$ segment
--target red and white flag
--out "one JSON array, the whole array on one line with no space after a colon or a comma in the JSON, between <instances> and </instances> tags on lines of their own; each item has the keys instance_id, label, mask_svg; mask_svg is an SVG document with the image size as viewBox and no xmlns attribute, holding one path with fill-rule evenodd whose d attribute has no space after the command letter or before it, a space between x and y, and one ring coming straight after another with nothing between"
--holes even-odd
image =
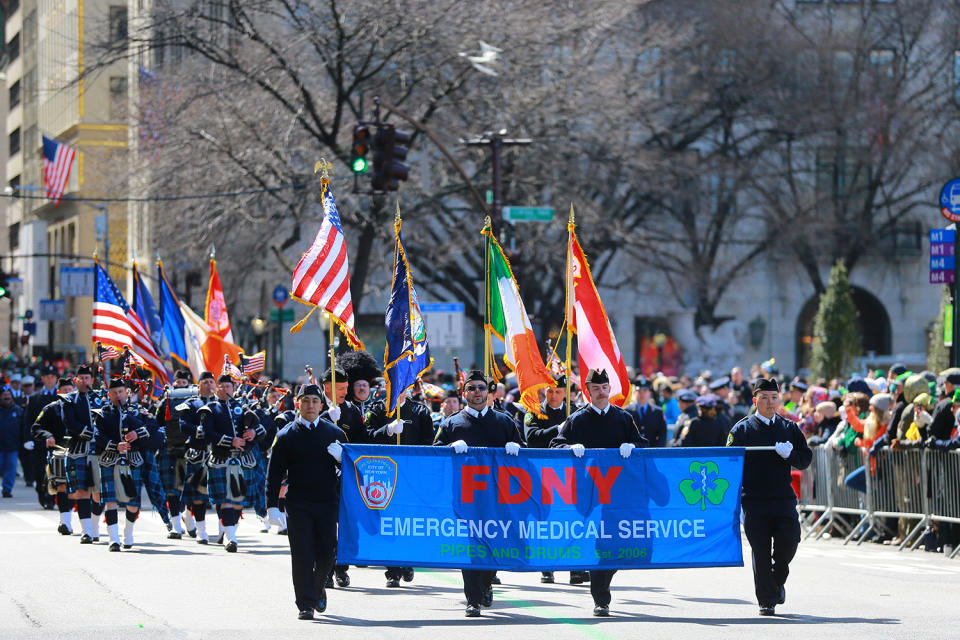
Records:
<instances>
[{"instance_id":1,"label":"red and white flag","mask_svg":"<svg viewBox=\"0 0 960 640\"><path fill-rule=\"evenodd\" d=\"M353 346L363 350L363 345L354 331L355 318L350 289L347 249L340 218L332 192L327 188L322 195L324 216L321 226L311 247L301 258L293 274L291 293L294 299L327 311Z\"/></svg>"},{"instance_id":2,"label":"red and white flag","mask_svg":"<svg viewBox=\"0 0 960 640\"><path fill-rule=\"evenodd\" d=\"M569 237L567 267L567 301L566 320L569 326L577 335L577 342L580 374L584 377L589 369L605 370L610 380L610 403L622 407L628 400L630 388L628 372L601 300L594 284L586 258L576 237L574 223L568 223Z\"/></svg>"},{"instance_id":3,"label":"red and white flag","mask_svg":"<svg viewBox=\"0 0 960 640\"><path fill-rule=\"evenodd\" d=\"M76 150L43 135L42 140L42 163L43 179L46 197L53 200L58 205L66 188L74 159L76 155Z\"/></svg>"},{"instance_id":4,"label":"red and white flag","mask_svg":"<svg viewBox=\"0 0 960 640\"><path fill-rule=\"evenodd\" d=\"M205 310L205 321L213 333L228 342L234 342L222 286L216 268L216 260L210 259L210 275Z\"/></svg>"}]
</instances>

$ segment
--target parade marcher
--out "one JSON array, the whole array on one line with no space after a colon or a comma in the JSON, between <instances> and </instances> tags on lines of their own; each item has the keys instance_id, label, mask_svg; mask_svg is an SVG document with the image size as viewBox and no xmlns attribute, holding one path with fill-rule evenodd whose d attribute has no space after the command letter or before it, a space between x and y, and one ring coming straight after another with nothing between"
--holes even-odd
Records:
<instances>
[{"instance_id":1,"label":"parade marcher","mask_svg":"<svg viewBox=\"0 0 960 640\"><path fill-rule=\"evenodd\" d=\"M346 440L343 432L332 423L320 417L322 405L321 391L315 384L302 386L297 396L299 409L297 418L279 432L271 451L266 488L268 508L277 508L281 484L286 476L288 537L291 553L292 573L298 617L302 620L312 620L314 611L323 612L327 605L325 582L336 560L337 526L339 502L339 465L342 459L342 443Z\"/></svg>"},{"instance_id":2,"label":"parade marcher","mask_svg":"<svg viewBox=\"0 0 960 640\"><path fill-rule=\"evenodd\" d=\"M428 446L432 445L435 435L435 431L429 410L421 403L407 397L403 392L399 398L398 405L394 417L388 416L385 401L376 401L370 405L364 417L369 442L374 444ZM385 574L387 588L399 588L401 578L406 582L412 582L415 570L411 567L387 567Z\"/></svg>"},{"instance_id":3,"label":"parade marcher","mask_svg":"<svg viewBox=\"0 0 960 640\"><path fill-rule=\"evenodd\" d=\"M222 374L217 380L216 400L198 410L204 440L209 446L205 464L207 468L207 488L210 499L218 509L225 537L224 547L227 552L237 552L236 528L247 499L246 485L252 480L252 474L256 461L252 448L266 433L254 412L245 409L239 401L234 398L235 381L229 374Z\"/></svg>"},{"instance_id":4,"label":"parade marcher","mask_svg":"<svg viewBox=\"0 0 960 640\"><path fill-rule=\"evenodd\" d=\"M47 461L42 472L37 477L41 479L43 491L48 494L51 492L55 495L61 521L57 531L62 535L71 535L73 531L72 526L72 502L67 496L66 455L68 441L62 413L62 405L57 399L43 406L31 427L31 436L43 446L42 450L38 452L40 457ZM58 391L66 394L73 390L71 380L61 379Z\"/></svg>"},{"instance_id":5,"label":"parade marcher","mask_svg":"<svg viewBox=\"0 0 960 640\"><path fill-rule=\"evenodd\" d=\"M464 396L467 406L463 410L449 418L438 431L434 442L434 446L451 446L457 454L466 454L468 447L504 447L508 455L519 455L521 437L515 423L505 414L488 407L488 395L495 384L479 370L472 370L466 376L464 386ZM492 584L495 572L486 570L469 570L463 569L462 573L467 604L465 614L468 618L480 616L480 606L491 607L493 600Z\"/></svg>"},{"instance_id":6,"label":"parade marcher","mask_svg":"<svg viewBox=\"0 0 960 640\"><path fill-rule=\"evenodd\" d=\"M459 391L455 389L450 389L445 392L443 400L441 401L440 410L431 415L434 425L436 431L445 420L458 412L462 409L461 397Z\"/></svg>"},{"instance_id":7,"label":"parade marcher","mask_svg":"<svg viewBox=\"0 0 960 640\"><path fill-rule=\"evenodd\" d=\"M634 402L623 408L633 417L641 435L649 442L651 447L662 447L666 445L667 429L663 410L652 402L652 384L646 377L640 376L634 380Z\"/></svg>"},{"instance_id":8,"label":"parade marcher","mask_svg":"<svg viewBox=\"0 0 960 640\"><path fill-rule=\"evenodd\" d=\"M708 394L697 398L696 403L699 415L683 427L680 436L680 447L720 447L725 445L727 438L729 426L725 419L717 413L719 399L714 394Z\"/></svg>"},{"instance_id":9,"label":"parade marcher","mask_svg":"<svg viewBox=\"0 0 960 640\"><path fill-rule=\"evenodd\" d=\"M590 370L583 383L590 400L589 404L570 416L561 427L558 435L550 445L555 448L569 448L576 457L582 457L586 449L609 448L618 448L622 457L628 458L635 448L648 446L648 442L640 432L631 414L609 402L610 392L609 378L605 370ZM608 617L611 598L610 586L615 570L590 570L591 595L594 601L594 616Z\"/></svg>"},{"instance_id":10,"label":"parade marcher","mask_svg":"<svg viewBox=\"0 0 960 640\"><path fill-rule=\"evenodd\" d=\"M693 419L698 417L699 413L696 402L698 396L693 391L686 389L682 389L677 394L677 399L681 412L675 425L675 430L671 439L670 446L680 446L680 440L684 429Z\"/></svg>"},{"instance_id":11,"label":"parade marcher","mask_svg":"<svg viewBox=\"0 0 960 640\"><path fill-rule=\"evenodd\" d=\"M338 400L346 400L352 402L359 410L361 415L365 415L369 407L375 400L370 393L375 381L383 375L377 361L369 352L362 350L354 350L338 356L336 362L337 366L345 372L347 385L344 397L338 396Z\"/></svg>"},{"instance_id":12,"label":"parade marcher","mask_svg":"<svg viewBox=\"0 0 960 640\"><path fill-rule=\"evenodd\" d=\"M791 484L791 467L804 470L812 461L812 452L798 426L777 414L781 402L779 385L775 379L761 379L757 383L754 390L755 413L735 424L727 439L727 446L776 446L775 452L761 451L748 453L744 463L742 486L742 498L744 531L752 550L752 562L756 595L760 608L760 615L768 616L775 615L775 606L785 602L785 585L789 572L789 564L795 554L800 538L800 526L796 507L797 499Z\"/></svg>"},{"instance_id":13,"label":"parade marcher","mask_svg":"<svg viewBox=\"0 0 960 640\"><path fill-rule=\"evenodd\" d=\"M123 549L131 549L134 543L133 529L139 514L143 480L142 475L145 457L152 454L160 444L157 424L149 413L129 403L129 391L123 378L116 378L110 381L108 393L109 405L94 411L96 434L96 450L100 452L100 491L110 538L109 552L120 552L120 545L117 506L125 507L125 520Z\"/></svg>"},{"instance_id":14,"label":"parade marcher","mask_svg":"<svg viewBox=\"0 0 960 640\"><path fill-rule=\"evenodd\" d=\"M14 405L20 409L22 446L17 453L22 467L24 483L28 487L32 487L34 483L34 457L36 450L36 444L30 435L31 424L26 424L24 411L28 398L22 387L22 374L14 372L10 377L9 385Z\"/></svg>"},{"instance_id":15,"label":"parade marcher","mask_svg":"<svg viewBox=\"0 0 960 640\"><path fill-rule=\"evenodd\" d=\"M23 414L22 408L15 404L13 394L9 388L2 388L0 392L0 476L2 476L2 494L4 498L11 498L16 476L18 456L23 444L22 430Z\"/></svg>"},{"instance_id":16,"label":"parade marcher","mask_svg":"<svg viewBox=\"0 0 960 640\"><path fill-rule=\"evenodd\" d=\"M93 373L89 366L83 365L78 368L75 378L75 391L61 396L61 413L69 442L66 459L67 492L76 505L77 515L84 532L80 540L80 544L89 544L99 537L99 516L102 511L100 499L100 468L95 453L93 440L95 434L94 411L101 408L103 401L99 394L93 391ZM97 518L90 518L95 511Z\"/></svg>"},{"instance_id":17,"label":"parade marcher","mask_svg":"<svg viewBox=\"0 0 960 640\"><path fill-rule=\"evenodd\" d=\"M181 501L186 475L186 454L188 433L182 427L176 406L182 403L178 399L171 399L169 390L158 404L155 416L158 423L165 431L165 443L157 453L156 460L161 481L170 513L171 529L168 535L168 539L181 539L184 532L181 515L183 509ZM172 385L175 390L189 387L191 380L191 374L185 370L177 370Z\"/></svg>"},{"instance_id":18,"label":"parade marcher","mask_svg":"<svg viewBox=\"0 0 960 640\"><path fill-rule=\"evenodd\" d=\"M289 393L282 395L276 390L272 390L267 396L271 399L270 403L272 420L272 428L268 430L266 442L271 443L268 452L268 462L272 452L272 447L275 442L276 436L283 428L295 420L298 401L294 398L294 409L284 409L285 401ZM269 500L267 501L268 521L273 525L278 526L278 535L288 535L288 523L286 517L286 497L287 485L285 479L280 486L279 497L275 506L270 506Z\"/></svg>"},{"instance_id":19,"label":"parade marcher","mask_svg":"<svg viewBox=\"0 0 960 640\"><path fill-rule=\"evenodd\" d=\"M183 509L183 519L187 534L191 537L196 537L198 543L202 545L209 544L205 518L209 500L207 489L207 471L204 462L206 447L200 423L200 409L215 400L215 378L211 372L204 371L199 374L197 390L198 395L185 401L174 407L179 418L182 432L187 436L185 443L185 463L183 489L180 499Z\"/></svg>"},{"instance_id":20,"label":"parade marcher","mask_svg":"<svg viewBox=\"0 0 960 640\"><path fill-rule=\"evenodd\" d=\"M41 378L43 384L42 388L32 393L28 398L24 414L24 423L26 431L32 429L42 409L47 405L58 400L57 391L58 375L57 370L52 367L44 367ZM53 500L47 490L46 474L47 452L42 442L37 442L38 448L31 452L32 458L33 475L40 505L46 509L53 509ZM57 503L60 513L69 513L71 506L66 501L66 497L64 493L63 504ZM34 381L30 376L30 387ZM23 386L27 386L25 381Z\"/></svg>"}]
</instances>

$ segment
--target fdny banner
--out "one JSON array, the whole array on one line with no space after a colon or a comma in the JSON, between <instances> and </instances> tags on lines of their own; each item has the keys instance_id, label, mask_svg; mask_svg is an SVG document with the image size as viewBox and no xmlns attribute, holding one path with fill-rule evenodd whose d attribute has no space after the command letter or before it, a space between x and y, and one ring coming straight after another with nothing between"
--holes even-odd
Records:
<instances>
[{"instance_id":1,"label":"fdny banner","mask_svg":"<svg viewBox=\"0 0 960 640\"><path fill-rule=\"evenodd\" d=\"M350 445L344 446L339 524L338 562L344 564L485 569L519 571L741 566L740 497L744 452L743 448L638 449L626 460L615 450L589 450L579 459L566 449L522 449L519 456L508 456L502 449L470 448L466 454L456 455L450 447Z\"/></svg>"}]
</instances>

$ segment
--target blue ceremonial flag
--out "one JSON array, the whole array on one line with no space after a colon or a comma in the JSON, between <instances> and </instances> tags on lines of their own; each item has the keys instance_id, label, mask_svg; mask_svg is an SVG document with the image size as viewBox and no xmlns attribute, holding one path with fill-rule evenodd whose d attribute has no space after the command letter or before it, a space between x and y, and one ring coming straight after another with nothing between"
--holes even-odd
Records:
<instances>
[{"instance_id":1,"label":"blue ceremonial flag","mask_svg":"<svg viewBox=\"0 0 960 640\"><path fill-rule=\"evenodd\" d=\"M133 269L133 305L134 309L143 322L158 353L162 355L162 324L152 297L134 262Z\"/></svg>"},{"instance_id":2,"label":"blue ceremonial flag","mask_svg":"<svg viewBox=\"0 0 960 640\"><path fill-rule=\"evenodd\" d=\"M165 276L162 263L158 261L157 266L158 271L160 308L159 316L163 338L170 354L184 364L188 364L188 356L185 339L185 321L181 312L179 302Z\"/></svg>"},{"instance_id":3,"label":"blue ceremonial flag","mask_svg":"<svg viewBox=\"0 0 960 640\"><path fill-rule=\"evenodd\" d=\"M385 314L386 338L384 376L386 380L388 415L393 415L401 395L414 385L419 376L430 368L431 362L423 319L414 287L401 237L401 223L398 214L395 224L396 239L395 266L391 298Z\"/></svg>"},{"instance_id":4,"label":"blue ceremonial flag","mask_svg":"<svg viewBox=\"0 0 960 640\"><path fill-rule=\"evenodd\" d=\"M457 454L449 447L344 445L339 523L338 563L348 564L526 571L743 566L740 527L740 499L744 452L743 447L637 449L625 460L616 449L591 449L578 459L567 449L522 449L518 457L507 455L502 448L470 448L466 454Z\"/></svg>"}]
</instances>

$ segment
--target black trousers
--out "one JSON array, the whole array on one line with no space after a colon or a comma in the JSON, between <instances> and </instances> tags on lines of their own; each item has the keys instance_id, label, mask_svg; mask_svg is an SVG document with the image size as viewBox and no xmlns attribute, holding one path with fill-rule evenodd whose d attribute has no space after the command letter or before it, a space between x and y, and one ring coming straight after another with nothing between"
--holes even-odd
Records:
<instances>
[{"instance_id":1,"label":"black trousers","mask_svg":"<svg viewBox=\"0 0 960 640\"><path fill-rule=\"evenodd\" d=\"M800 525L796 512L778 513L752 512L744 509L744 530L752 550L752 563L757 601L760 606L773 606L777 604L781 588L786 582L789 572L789 563L795 555L800 539Z\"/></svg>"},{"instance_id":2,"label":"black trousers","mask_svg":"<svg viewBox=\"0 0 960 640\"><path fill-rule=\"evenodd\" d=\"M491 586L495 572L487 570L462 570L462 574L464 585L464 592L468 605L480 606L483 595Z\"/></svg>"},{"instance_id":3,"label":"black trousers","mask_svg":"<svg viewBox=\"0 0 960 640\"><path fill-rule=\"evenodd\" d=\"M319 599L325 597L324 584L336 560L337 528L337 508L305 506L288 502L286 507L288 531L296 605L300 611L313 609Z\"/></svg>"},{"instance_id":4,"label":"black trousers","mask_svg":"<svg viewBox=\"0 0 960 640\"><path fill-rule=\"evenodd\" d=\"M614 570L597 570L595 571L590 571L590 586L591 594L594 600L594 604L598 606L610 606L611 598L610 586L613 575L617 572Z\"/></svg>"},{"instance_id":5,"label":"black trousers","mask_svg":"<svg viewBox=\"0 0 960 640\"><path fill-rule=\"evenodd\" d=\"M389 579L395 578L401 580L403 572L406 567L386 567L385 576Z\"/></svg>"}]
</instances>

